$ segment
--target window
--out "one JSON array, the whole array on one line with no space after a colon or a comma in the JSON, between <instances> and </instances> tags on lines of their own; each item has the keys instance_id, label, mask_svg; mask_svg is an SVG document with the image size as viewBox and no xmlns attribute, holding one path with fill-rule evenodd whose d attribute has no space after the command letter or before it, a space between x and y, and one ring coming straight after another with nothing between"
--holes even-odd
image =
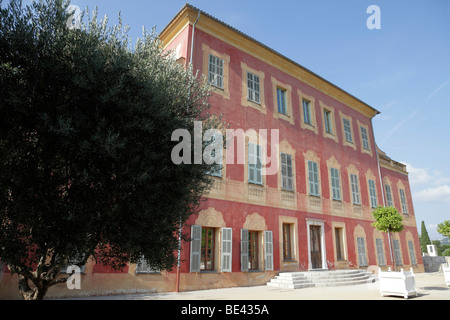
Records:
<instances>
[{"instance_id":1,"label":"window","mask_svg":"<svg viewBox=\"0 0 450 320\"><path fill-rule=\"evenodd\" d=\"M228 80L229 76L229 72L230 56L225 53L216 51L204 43L202 45L202 52L203 56L202 63L202 68L204 75L209 83L212 87L212 92L221 96L226 99L230 99L230 94ZM246 80L246 76L241 79Z\"/></svg>"},{"instance_id":2,"label":"window","mask_svg":"<svg viewBox=\"0 0 450 320\"><path fill-rule=\"evenodd\" d=\"M402 258L401 253L400 244L399 240L394 239L393 242L394 252L395 262L397 266L403 264L402 262Z\"/></svg>"},{"instance_id":3,"label":"window","mask_svg":"<svg viewBox=\"0 0 450 320\"><path fill-rule=\"evenodd\" d=\"M358 120L356 120L357 124L357 126L359 129L359 133L361 144L361 152L369 155L373 157L372 152L370 145L369 135L370 131L369 129L369 125L363 123Z\"/></svg>"},{"instance_id":4,"label":"window","mask_svg":"<svg viewBox=\"0 0 450 320\"><path fill-rule=\"evenodd\" d=\"M223 59L217 57L211 54L209 54L208 75L208 80L210 84L219 88L223 88L223 74L224 63Z\"/></svg>"},{"instance_id":5,"label":"window","mask_svg":"<svg viewBox=\"0 0 450 320\"><path fill-rule=\"evenodd\" d=\"M345 260L344 247L344 229L342 228L335 228L335 234L336 254L336 260Z\"/></svg>"},{"instance_id":6,"label":"window","mask_svg":"<svg viewBox=\"0 0 450 320\"><path fill-rule=\"evenodd\" d=\"M359 189L358 176L354 174L351 174L350 176L351 184L352 196L353 204L360 204L360 196Z\"/></svg>"},{"instance_id":7,"label":"window","mask_svg":"<svg viewBox=\"0 0 450 320\"><path fill-rule=\"evenodd\" d=\"M304 122L305 124L312 125L311 116L310 105L310 101L303 99L303 114Z\"/></svg>"},{"instance_id":8,"label":"window","mask_svg":"<svg viewBox=\"0 0 450 320\"><path fill-rule=\"evenodd\" d=\"M241 229L241 271L246 272L250 270L259 270L263 267L262 262L265 262L264 263L265 270L273 270L273 246L272 231L250 231L246 229ZM260 246L260 240L263 235L264 243L264 254ZM260 256L265 259L262 261L260 260Z\"/></svg>"},{"instance_id":9,"label":"window","mask_svg":"<svg viewBox=\"0 0 450 320\"><path fill-rule=\"evenodd\" d=\"M323 124L322 129L322 133L325 138L333 139L336 143L340 141L339 140L337 133L336 135L335 115L335 111L334 107L325 104L321 101L319 99L319 104L322 116L322 122ZM342 117L342 113L340 113L341 115Z\"/></svg>"},{"instance_id":10,"label":"window","mask_svg":"<svg viewBox=\"0 0 450 320\"><path fill-rule=\"evenodd\" d=\"M215 234L215 228L204 227L202 230L201 247L200 266L200 270L214 270L214 266Z\"/></svg>"},{"instance_id":11,"label":"window","mask_svg":"<svg viewBox=\"0 0 450 320\"><path fill-rule=\"evenodd\" d=\"M331 117L331 112L328 110L324 109L323 111L324 115L324 120L325 132L329 134L333 134L332 130Z\"/></svg>"},{"instance_id":12,"label":"window","mask_svg":"<svg viewBox=\"0 0 450 320\"><path fill-rule=\"evenodd\" d=\"M370 150L368 136L366 128L361 126L360 128L361 134L362 144L364 149L369 150Z\"/></svg>"},{"instance_id":13,"label":"window","mask_svg":"<svg viewBox=\"0 0 450 320\"><path fill-rule=\"evenodd\" d=\"M334 168L330 168L331 181L332 195L332 199L335 200L341 201L340 181L339 176L339 170Z\"/></svg>"},{"instance_id":14,"label":"window","mask_svg":"<svg viewBox=\"0 0 450 320\"><path fill-rule=\"evenodd\" d=\"M316 196L320 196L319 191L319 182L318 169L318 165L317 163L312 161L308 161L308 166L309 186L309 194L312 195Z\"/></svg>"},{"instance_id":15,"label":"window","mask_svg":"<svg viewBox=\"0 0 450 320\"><path fill-rule=\"evenodd\" d=\"M317 125L316 112L316 100L314 96L307 94L300 89L297 89L299 100L300 124L301 129L306 129L312 131L316 134L318 134L319 129Z\"/></svg>"},{"instance_id":16,"label":"window","mask_svg":"<svg viewBox=\"0 0 450 320\"><path fill-rule=\"evenodd\" d=\"M273 117L276 119L281 119L288 122L293 125L295 123L293 115L292 104L292 86L287 83L280 82L275 77L271 77L272 88L273 106Z\"/></svg>"},{"instance_id":17,"label":"window","mask_svg":"<svg viewBox=\"0 0 450 320\"><path fill-rule=\"evenodd\" d=\"M284 190L293 191L293 174L292 163L292 159L291 155L285 153L281 153L281 161L282 189Z\"/></svg>"},{"instance_id":18,"label":"window","mask_svg":"<svg viewBox=\"0 0 450 320\"><path fill-rule=\"evenodd\" d=\"M258 232L256 231L249 231L248 234L249 238L248 243L248 269L251 270L258 270L259 268L259 259Z\"/></svg>"},{"instance_id":19,"label":"window","mask_svg":"<svg viewBox=\"0 0 450 320\"><path fill-rule=\"evenodd\" d=\"M414 246L412 241L410 239L408 242L408 247L411 261L411 265L416 265L417 263L415 255Z\"/></svg>"},{"instance_id":20,"label":"window","mask_svg":"<svg viewBox=\"0 0 450 320\"><path fill-rule=\"evenodd\" d=\"M248 99L254 102L259 103L260 103L260 77L250 72L247 72L247 89Z\"/></svg>"},{"instance_id":21,"label":"window","mask_svg":"<svg viewBox=\"0 0 450 320\"><path fill-rule=\"evenodd\" d=\"M258 184L262 184L262 163L261 159L262 155L261 146L252 143L248 143L248 172L249 176L248 178L248 182Z\"/></svg>"},{"instance_id":22,"label":"window","mask_svg":"<svg viewBox=\"0 0 450 320\"><path fill-rule=\"evenodd\" d=\"M402 209L403 214L408 214L408 210L407 206L405 193L404 189L399 189L401 203Z\"/></svg>"},{"instance_id":23,"label":"window","mask_svg":"<svg viewBox=\"0 0 450 320\"><path fill-rule=\"evenodd\" d=\"M190 272L214 271L219 269L216 265L216 255L220 260L220 272L231 272L232 260L232 228L225 228L203 227L199 225L191 225L191 241L190 264ZM220 244L217 247L216 243Z\"/></svg>"},{"instance_id":24,"label":"window","mask_svg":"<svg viewBox=\"0 0 450 320\"><path fill-rule=\"evenodd\" d=\"M359 265L360 267L365 266L367 266L367 260L365 244L365 239L362 237L357 237L357 245L358 259Z\"/></svg>"},{"instance_id":25,"label":"window","mask_svg":"<svg viewBox=\"0 0 450 320\"><path fill-rule=\"evenodd\" d=\"M345 118L343 118L343 123L345 136L345 140L351 143L353 143L352 134L351 125L349 120Z\"/></svg>"},{"instance_id":26,"label":"window","mask_svg":"<svg viewBox=\"0 0 450 320\"><path fill-rule=\"evenodd\" d=\"M393 201L392 197L391 186L389 185L385 185L386 194L387 206L393 206Z\"/></svg>"},{"instance_id":27,"label":"window","mask_svg":"<svg viewBox=\"0 0 450 320\"><path fill-rule=\"evenodd\" d=\"M342 131L342 142L344 146L346 146L350 147L355 150L356 150L356 145L354 141L353 125L352 124L353 120L351 116L346 115L339 111L340 119L341 117ZM361 150L366 150L362 148L361 148Z\"/></svg>"},{"instance_id":28,"label":"window","mask_svg":"<svg viewBox=\"0 0 450 320\"><path fill-rule=\"evenodd\" d=\"M277 92L277 100L278 112L284 115L289 115L287 114L286 97L286 90L279 87L278 86L276 90Z\"/></svg>"},{"instance_id":29,"label":"window","mask_svg":"<svg viewBox=\"0 0 450 320\"><path fill-rule=\"evenodd\" d=\"M376 248L377 252L378 264L380 266L384 266L386 265L384 255L383 244L383 240L380 238L376 238Z\"/></svg>"},{"instance_id":30,"label":"window","mask_svg":"<svg viewBox=\"0 0 450 320\"><path fill-rule=\"evenodd\" d=\"M283 223L283 260L292 260L292 255L291 236L291 224L285 223Z\"/></svg>"},{"instance_id":31,"label":"window","mask_svg":"<svg viewBox=\"0 0 450 320\"><path fill-rule=\"evenodd\" d=\"M264 114L266 114L266 109L264 93L264 85L265 73L257 69L251 67L242 61L241 61L240 65L242 70L241 77L241 86L242 90L241 99L241 105L244 107L250 107L255 109Z\"/></svg>"},{"instance_id":32,"label":"window","mask_svg":"<svg viewBox=\"0 0 450 320\"><path fill-rule=\"evenodd\" d=\"M368 180L369 190L369 191L371 207L373 208L377 207L377 203L376 190L375 181L370 179Z\"/></svg>"}]
</instances>

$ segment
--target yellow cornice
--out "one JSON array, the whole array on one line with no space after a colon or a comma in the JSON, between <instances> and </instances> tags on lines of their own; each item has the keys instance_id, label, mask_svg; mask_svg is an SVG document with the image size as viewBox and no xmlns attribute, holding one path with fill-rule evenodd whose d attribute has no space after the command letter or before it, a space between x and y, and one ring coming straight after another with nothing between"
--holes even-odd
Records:
<instances>
[{"instance_id":1,"label":"yellow cornice","mask_svg":"<svg viewBox=\"0 0 450 320\"><path fill-rule=\"evenodd\" d=\"M186 10L185 6L173 19L165 28L160 34L159 36L163 43L164 47L167 47L171 42L181 31L185 29L188 24L193 24L189 15L189 11Z\"/></svg>"},{"instance_id":2,"label":"yellow cornice","mask_svg":"<svg viewBox=\"0 0 450 320\"><path fill-rule=\"evenodd\" d=\"M366 116L372 118L380 112L378 111L347 92L302 66L268 47L228 25L201 11L201 16L195 27L206 33L256 58L305 83ZM161 33L160 37L166 47L188 24L193 25L197 19L199 10L187 3Z\"/></svg>"},{"instance_id":3,"label":"yellow cornice","mask_svg":"<svg viewBox=\"0 0 450 320\"><path fill-rule=\"evenodd\" d=\"M402 164L387 157L385 157L378 155L379 163L380 167L382 167L393 171L404 175L408 176L408 172L406 170L406 166Z\"/></svg>"}]
</instances>

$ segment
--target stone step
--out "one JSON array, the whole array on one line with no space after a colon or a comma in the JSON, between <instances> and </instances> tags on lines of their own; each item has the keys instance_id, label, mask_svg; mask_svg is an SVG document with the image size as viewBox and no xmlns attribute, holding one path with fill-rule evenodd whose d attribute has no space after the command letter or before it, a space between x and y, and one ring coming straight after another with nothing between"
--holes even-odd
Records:
<instances>
[{"instance_id":1,"label":"stone step","mask_svg":"<svg viewBox=\"0 0 450 320\"><path fill-rule=\"evenodd\" d=\"M299 272L283 272L267 283L268 286L293 289L309 287L348 286L349 285L362 284L375 281L376 277L372 274L361 270L333 270L331 271L321 271Z\"/></svg>"}]
</instances>

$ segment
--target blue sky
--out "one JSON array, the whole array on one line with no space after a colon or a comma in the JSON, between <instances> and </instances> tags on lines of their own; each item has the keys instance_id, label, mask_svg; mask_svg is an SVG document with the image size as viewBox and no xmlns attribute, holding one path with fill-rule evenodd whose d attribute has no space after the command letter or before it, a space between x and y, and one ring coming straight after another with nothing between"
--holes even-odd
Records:
<instances>
[{"instance_id":1,"label":"blue sky","mask_svg":"<svg viewBox=\"0 0 450 320\"><path fill-rule=\"evenodd\" d=\"M225 22L311 70L382 112L373 121L376 144L393 159L407 164L412 191L417 224L420 232L421 221L425 221L429 235L434 240L442 237L436 230L437 223L450 219L450 111L450 1L446 0L318 0L314 1L306 0L257 0L190 0L190 4ZM184 5L186 1L182 0L147 1L141 0L71 0L72 4L92 10L97 6L101 16L106 14L112 23L116 23L118 11L122 13L123 21L131 27L130 36L134 39L141 36L143 26L161 31ZM366 22L370 15L366 11L371 4L379 6L381 13L381 29L368 30Z\"/></svg>"}]
</instances>

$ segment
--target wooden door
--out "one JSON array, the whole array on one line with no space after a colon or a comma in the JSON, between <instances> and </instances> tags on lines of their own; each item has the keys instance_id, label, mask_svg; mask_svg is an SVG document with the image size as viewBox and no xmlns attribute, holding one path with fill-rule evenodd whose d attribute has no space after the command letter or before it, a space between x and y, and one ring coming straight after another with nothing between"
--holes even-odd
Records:
<instances>
[{"instance_id":1,"label":"wooden door","mask_svg":"<svg viewBox=\"0 0 450 320\"><path fill-rule=\"evenodd\" d=\"M312 225L310 227L310 248L311 264L313 269L320 268L322 268L321 244L321 227Z\"/></svg>"}]
</instances>

